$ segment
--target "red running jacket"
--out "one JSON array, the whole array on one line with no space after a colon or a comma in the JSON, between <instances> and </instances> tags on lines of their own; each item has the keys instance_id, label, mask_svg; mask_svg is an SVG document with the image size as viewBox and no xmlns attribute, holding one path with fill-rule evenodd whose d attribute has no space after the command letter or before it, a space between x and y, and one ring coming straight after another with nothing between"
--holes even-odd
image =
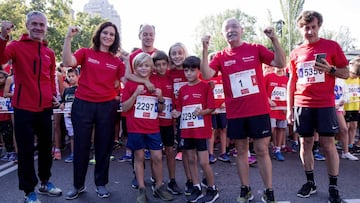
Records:
<instances>
[{"instance_id":1,"label":"red running jacket","mask_svg":"<svg viewBox=\"0 0 360 203\"><path fill-rule=\"evenodd\" d=\"M6 47L7 41L0 39L0 63L3 64L11 59L14 73L15 87L14 95L12 99L12 106L16 108L36 112L42 111L46 108L52 108L52 98L56 95L55 80L55 70L56 64L54 51L47 47L47 42L38 42L31 40L27 34L23 34L19 41L12 41Z\"/></svg>"}]
</instances>

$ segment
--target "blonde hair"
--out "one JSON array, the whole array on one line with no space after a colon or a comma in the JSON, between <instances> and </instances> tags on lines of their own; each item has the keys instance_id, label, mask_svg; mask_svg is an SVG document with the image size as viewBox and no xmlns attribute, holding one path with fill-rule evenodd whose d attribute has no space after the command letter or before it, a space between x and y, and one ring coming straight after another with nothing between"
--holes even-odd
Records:
<instances>
[{"instance_id":1,"label":"blonde hair","mask_svg":"<svg viewBox=\"0 0 360 203\"><path fill-rule=\"evenodd\" d=\"M134 70L140 65L146 62L150 64L153 70L154 66L154 64L151 56L148 54L144 52L140 52L142 53L137 54L134 59L132 65L134 69Z\"/></svg>"}]
</instances>

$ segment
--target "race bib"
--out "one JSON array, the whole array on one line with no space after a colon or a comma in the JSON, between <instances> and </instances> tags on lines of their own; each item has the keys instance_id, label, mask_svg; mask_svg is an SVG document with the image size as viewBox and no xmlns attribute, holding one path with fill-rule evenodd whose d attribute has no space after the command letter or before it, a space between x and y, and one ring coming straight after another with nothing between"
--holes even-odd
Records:
<instances>
[{"instance_id":1,"label":"race bib","mask_svg":"<svg viewBox=\"0 0 360 203\"><path fill-rule=\"evenodd\" d=\"M194 112L197 108L203 109L201 104L196 104L194 105L183 106L181 115L180 124L180 129L186 129L195 128L204 127L204 120L202 116L196 116Z\"/></svg>"},{"instance_id":2,"label":"race bib","mask_svg":"<svg viewBox=\"0 0 360 203\"><path fill-rule=\"evenodd\" d=\"M349 84L347 88L348 89L349 101L350 102L358 102L360 101L359 96L360 96L359 89L359 85L351 84Z\"/></svg>"},{"instance_id":3,"label":"race bib","mask_svg":"<svg viewBox=\"0 0 360 203\"><path fill-rule=\"evenodd\" d=\"M255 69L249 69L251 70L247 70L234 73L229 75L232 93L234 98L236 98L253 94L255 94L259 93L259 89L256 77L256 73Z\"/></svg>"},{"instance_id":4,"label":"race bib","mask_svg":"<svg viewBox=\"0 0 360 203\"><path fill-rule=\"evenodd\" d=\"M180 88L188 83L189 82L175 82L173 85L174 89L173 87L174 91L174 94L177 99L178 93Z\"/></svg>"},{"instance_id":5,"label":"race bib","mask_svg":"<svg viewBox=\"0 0 360 203\"><path fill-rule=\"evenodd\" d=\"M284 87L275 87L272 92L271 96L271 100L274 101L286 101L286 88Z\"/></svg>"},{"instance_id":6,"label":"race bib","mask_svg":"<svg viewBox=\"0 0 360 203\"><path fill-rule=\"evenodd\" d=\"M134 117L136 118L151 119L155 119L159 116L158 115L157 98L153 96L147 96L139 95L136 100L135 107Z\"/></svg>"},{"instance_id":7,"label":"race bib","mask_svg":"<svg viewBox=\"0 0 360 203\"><path fill-rule=\"evenodd\" d=\"M310 61L308 62L304 62L299 64L297 73L298 75L298 83L301 84L305 84L316 83L325 82L325 73L314 68L315 61Z\"/></svg>"},{"instance_id":8,"label":"race bib","mask_svg":"<svg viewBox=\"0 0 360 203\"><path fill-rule=\"evenodd\" d=\"M160 113L159 114L159 118L168 119L172 119L171 110L172 112L172 102L171 98L165 97L163 97L165 102L165 106L164 110Z\"/></svg>"},{"instance_id":9,"label":"race bib","mask_svg":"<svg viewBox=\"0 0 360 203\"><path fill-rule=\"evenodd\" d=\"M8 110L9 100L10 102L9 98L0 97L0 111L8 111Z\"/></svg>"},{"instance_id":10,"label":"race bib","mask_svg":"<svg viewBox=\"0 0 360 203\"><path fill-rule=\"evenodd\" d=\"M225 97L224 93L223 84L215 84L215 86L213 90L214 98L215 99L224 99Z\"/></svg>"}]
</instances>

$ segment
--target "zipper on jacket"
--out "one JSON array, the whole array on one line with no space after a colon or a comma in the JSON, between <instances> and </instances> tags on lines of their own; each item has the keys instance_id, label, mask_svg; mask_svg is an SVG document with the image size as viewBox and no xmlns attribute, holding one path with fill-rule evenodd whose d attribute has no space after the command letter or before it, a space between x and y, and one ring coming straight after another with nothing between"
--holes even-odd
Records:
<instances>
[{"instance_id":1,"label":"zipper on jacket","mask_svg":"<svg viewBox=\"0 0 360 203\"><path fill-rule=\"evenodd\" d=\"M41 42L39 42L38 44L38 48L39 64L38 78L38 82L39 98L39 107L43 106L42 105L42 95L40 81L41 73L42 63L41 48Z\"/></svg>"},{"instance_id":2,"label":"zipper on jacket","mask_svg":"<svg viewBox=\"0 0 360 203\"><path fill-rule=\"evenodd\" d=\"M17 98L16 102L18 106L19 104L20 98L22 86L22 84L19 84Z\"/></svg>"}]
</instances>

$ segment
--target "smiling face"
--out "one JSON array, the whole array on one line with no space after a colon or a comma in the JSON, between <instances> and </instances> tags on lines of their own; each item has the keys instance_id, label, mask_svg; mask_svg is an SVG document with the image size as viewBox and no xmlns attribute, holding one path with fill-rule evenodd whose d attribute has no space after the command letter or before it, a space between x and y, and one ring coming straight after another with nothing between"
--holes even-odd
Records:
<instances>
[{"instance_id":1,"label":"smiling face","mask_svg":"<svg viewBox=\"0 0 360 203\"><path fill-rule=\"evenodd\" d=\"M140 30L139 37L142 43L142 47L145 48L153 48L154 43L155 39L155 30L153 26L149 25L143 25Z\"/></svg>"},{"instance_id":2,"label":"smiling face","mask_svg":"<svg viewBox=\"0 0 360 203\"><path fill-rule=\"evenodd\" d=\"M116 31L115 31L114 27L111 26L107 26L101 31L100 36L100 46L102 47L106 47L107 49L114 43L115 39L115 35Z\"/></svg>"},{"instance_id":3,"label":"smiling face","mask_svg":"<svg viewBox=\"0 0 360 203\"><path fill-rule=\"evenodd\" d=\"M170 51L169 53L170 61L172 61L173 64L178 67L181 66L186 57L186 51L180 46L173 46Z\"/></svg>"},{"instance_id":4,"label":"smiling face","mask_svg":"<svg viewBox=\"0 0 360 203\"><path fill-rule=\"evenodd\" d=\"M46 34L47 30L47 20L45 16L41 13L33 13L32 15L28 15L26 26L30 38L35 41L42 41L44 38Z\"/></svg>"}]
</instances>

